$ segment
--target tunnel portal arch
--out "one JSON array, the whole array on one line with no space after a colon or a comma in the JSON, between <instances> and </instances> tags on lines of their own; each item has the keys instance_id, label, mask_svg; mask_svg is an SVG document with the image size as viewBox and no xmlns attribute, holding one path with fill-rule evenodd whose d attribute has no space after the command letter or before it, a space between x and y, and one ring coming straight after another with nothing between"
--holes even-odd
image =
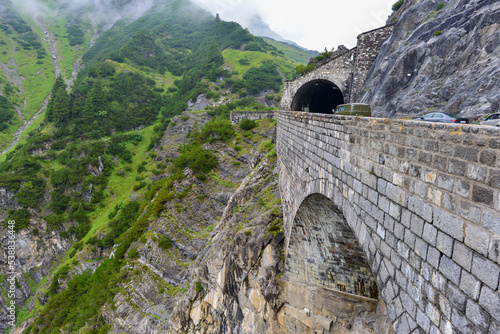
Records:
<instances>
[{"instance_id":1,"label":"tunnel portal arch","mask_svg":"<svg viewBox=\"0 0 500 334\"><path fill-rule=\"evenodd\" d=\"M331 81L323 79L317 79L308 82L298 89L293 99L291 111L308 111L312 113L332 114L336 106L344 103L344 96L340 88Z\"/></svg>"}]
</instances>

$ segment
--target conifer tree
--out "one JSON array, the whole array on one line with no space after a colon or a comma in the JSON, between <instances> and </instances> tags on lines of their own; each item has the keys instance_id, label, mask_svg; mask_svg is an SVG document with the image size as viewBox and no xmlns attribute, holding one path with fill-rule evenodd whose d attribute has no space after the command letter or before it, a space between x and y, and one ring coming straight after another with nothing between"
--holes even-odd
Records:
<instances>
[{"instance_id":1,"label":"conifer tree","mask_svg":"<svg viewBox=\"0 0 500 334\"><path fill-rule=\"evenodd\" d=\"M70 114L69 107L69 97L64 87L59 87L54 93L54 99L52 109L52 120L56 126L60 126L66 123L69 119Z\"/></svg>"},{"instance_id":2,"label":"conifer tree","mask_svg":"<svg viewBox=\"0 0 500 334\"><path fill-rule=\"evenodd\" d=\"M95 80L86 100L83 112L83 120L85 124L92 124L94 120L98 120L98 116L105 116L106 108L106 94L103 88L103 83L99 80Z\"/></svg>"},{"instance_id":3,"label":"conifer tree","mask_svg":"<svg viewBox=\"0 0 500 334\"><path fill-rule=\"evenodd\" d=\"M207 66L211 66L211 63L215 63L216 67L223 65L224 61L223 55L222 54L217 44L214 40L212 40L208 48L206 62Z\"/></svg>"},{"instance_id":4,"label":"conifer tree","mask_svg":"<svg viewBox=\"0 0 500 334\"><path fill-rule=\"evenodd\" d=\"M47 121L51 122L55 119L53 119L54 115L54 107L56 96L56 92L61 89L66 93L67 86L63 78L59 75L56 79L53 86L51 94L51 96L47 105L46 116ZM61 94L58 95L62 96Z\"/></svg>"}]
</instances>

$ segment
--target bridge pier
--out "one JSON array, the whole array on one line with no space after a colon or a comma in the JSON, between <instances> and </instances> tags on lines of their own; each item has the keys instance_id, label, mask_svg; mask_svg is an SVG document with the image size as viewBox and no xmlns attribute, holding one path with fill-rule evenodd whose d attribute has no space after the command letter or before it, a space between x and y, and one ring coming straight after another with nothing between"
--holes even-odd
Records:
<instances>
[{"instance_id":1,"label":"bridge pier","mask_svg":"<svg viewBox=\"0 0 500 334\"><path fill-rule=\"evenodd\" d=\"M278 165L280 170L280 187L285 217L286 253L294 259L286 258L288 272L292 273L311 256L305 242L297 249L297 236L293 233L312 233L293 226L303 220L300 216L301 208L311 195L328 199L357 239L386 306L388 318L396 333L409 333L418 328L426 332L444 332L465 331L491 333L500 332L500 297L499 292L500 264L500 129L468 125L452 125L396 120L324 115L295 112L279 112L277 130ZM335 234L334 228L328 230L329 226L339 226L339 221L334 219L322 224L318 213L317 226L323 235ZM293 277L313 286L329 287L326 282L310 280L305 274ZM331 254L314 251L322 256L324 264L332 261ZM322 205L312 205L310 212L323 212ZM329 286L335 290L341 287ZM320 265L315 270L321 271Z\"/></svg>"}]
</instances>

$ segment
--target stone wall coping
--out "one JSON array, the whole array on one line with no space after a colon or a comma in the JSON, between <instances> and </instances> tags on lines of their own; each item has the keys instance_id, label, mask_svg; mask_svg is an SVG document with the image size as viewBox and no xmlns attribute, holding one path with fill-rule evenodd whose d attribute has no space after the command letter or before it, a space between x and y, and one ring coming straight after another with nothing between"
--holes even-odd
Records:
<instances>
[{"instance_id":1,"label":"stone wall coping","mask_svg":"<svg viewBox=\"0 0 500 334\"><path fill-rule=\"evenodd\" d=\"M375 125L380 124L410 127L428 128L434 130L445 130L476 134L500 136L500 128L498 127L480 125L470 124L438 123L414 120L407 120L387 118L367 117L351 116L324 114L319 114L295 111L277 111L278 114L290 117L291 116L298 118L319 120L324 121L333 121L337 120L342 121L349 121L353 123L357 122L372 123Z\"/></svg>"},{"instance_id":2,"label":"stone wall coping","mask_svg":"<svg viewBox=\"0 0 500 334\"><path fill-rule=\"evenodd\" d=\"M258 114L271 113L275 113L278 111L252 111L248 110L250 111L231 111L230 114L245 114L249 113L251 114L253 113Z\"/></svg>"},{"instance_id":3,"label":"stone wall coping","mask_svg":"<svg viewBox=\"0 0 500 334\"><path fill-rule=\"evenodd\" d=\"M381 27L370 30L362 33L357 36L357 38L359 38L364 35L367 34L372 33L376 31L381 30L392 27L396 25L396 23L391 24L387 25Z\"/></svg>"}]
</instances>

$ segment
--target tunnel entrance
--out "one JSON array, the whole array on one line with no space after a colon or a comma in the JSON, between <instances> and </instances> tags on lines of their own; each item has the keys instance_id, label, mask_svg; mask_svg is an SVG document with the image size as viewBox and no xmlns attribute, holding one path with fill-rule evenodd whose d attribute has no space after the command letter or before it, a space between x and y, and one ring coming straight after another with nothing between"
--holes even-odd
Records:
<instances>
[{"instance_id":1,"label":"tunnel entrance","mask_svg":"<svg viewBox=\"0 0 500 334\"><path fill-rule=\"evenodd\" d=\"M285 267L286 274L293 280L359 296L378 299L378 288L363 250L354 233L337 207L325 196L318 194L313 194L305 199L297 212L292 226Z\"/></svg>"},{"instance_id":2,"label":"tunnel entrance","mask_svg":"<svg viewBox=\"0 0 500 334\"><path fill-rule=\"evenodd\" d=\"M327 80L317 79L304 84L297 92L294 97L292 104L292 111L308 111L312 113L332 114L338 104L344 104L344 98L342 92L338 86Z\"/></svg>"}]
</instances>

